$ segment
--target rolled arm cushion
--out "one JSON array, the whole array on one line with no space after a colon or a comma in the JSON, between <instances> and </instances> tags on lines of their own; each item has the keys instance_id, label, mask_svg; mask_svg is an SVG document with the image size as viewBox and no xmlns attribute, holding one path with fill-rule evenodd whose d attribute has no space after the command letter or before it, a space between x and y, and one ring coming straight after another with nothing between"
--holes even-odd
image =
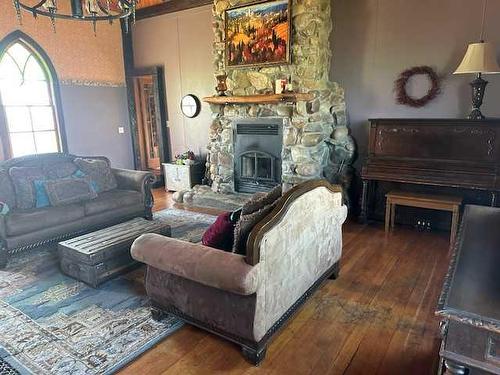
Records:
<instances>
[{"instance_id":1,"label":"rolled arm cushion","mask_svg":"<svg viewBox=\"0 0 500 375\"><path fill-rule=\"evenodd\" d=\"M144 186L145 181L149 178L153 179L154 175L150 172L113 168L112 171L117 181L118 187L119 189L128 190L133 190L143 192Z\"/></svg>"},{"instance_id":2,"label":"rolled arm cushion","mask_svg":"<svg viewBox=\"0 0 500 375\"><path fill-rule=\"evenodd\" d=\"M256 292L258 284L258 266L251 266L246 263L243 256L207 247L200 244L196 244L155 234L143 234L133 244L131 250L132 257L139 261L157 269L212 287L241 295L250 295Z\"/></svg>"}]
</instances>

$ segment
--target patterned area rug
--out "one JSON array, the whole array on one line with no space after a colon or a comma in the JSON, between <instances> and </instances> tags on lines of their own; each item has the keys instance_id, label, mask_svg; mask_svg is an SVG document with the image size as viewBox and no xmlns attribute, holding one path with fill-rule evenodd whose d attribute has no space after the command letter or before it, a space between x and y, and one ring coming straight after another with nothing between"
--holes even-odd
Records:
<instances>
[{"instance_id":1,"label":"patterned area rug","mask_svg":"<svg viewBox=\"0 0 500 375\"><path fill-rule=\"evenodd\" d=\"M94 289L61 273L58 266L56 247L45 247L12 258L6 270L0 270L0 373L39 374L110 374L122 367L182 326L181 322L172 316L158 323L151 319L147 299L143 285L144 267L109 281ZM216 217L182 210L169 209L155 213L155 218L171 224L173 237L195 242L199 242L204 231Z\"/></svg>"}]
</instances>

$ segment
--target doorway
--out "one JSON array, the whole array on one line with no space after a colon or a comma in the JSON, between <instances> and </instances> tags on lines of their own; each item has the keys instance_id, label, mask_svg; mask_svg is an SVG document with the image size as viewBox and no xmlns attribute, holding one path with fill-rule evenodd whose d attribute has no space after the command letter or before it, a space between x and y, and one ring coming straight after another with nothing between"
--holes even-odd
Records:
<instances>
[{"instance_id":1,"label":"doorway","mask_svg":"<svg viewBox=\"0 0 500 375\"><path fill-rule=\"evenodd\" d=\"M152 172L156 178L155 187L162 186L164 183L162 168L162 163L169 161L167 118L165 97L163 68L159 66L147 69L135 70L132 76L130 77L133 84L133 91L136 114L136 129L133 129L132 133L134 148L134 157L136 169L148 171Z\"/></svg>"}]
</instances>

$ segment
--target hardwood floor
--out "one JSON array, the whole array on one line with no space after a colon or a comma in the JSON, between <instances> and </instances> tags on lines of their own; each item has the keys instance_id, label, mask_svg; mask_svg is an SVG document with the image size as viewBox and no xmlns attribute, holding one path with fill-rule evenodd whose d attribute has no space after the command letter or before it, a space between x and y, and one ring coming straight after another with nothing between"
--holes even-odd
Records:
<instances>
[{"instance_id":1,"label":"hardwood floor","mask_svg":"<svg viewBox=\"0 0 500 375\"><path fill-rule=\"evenodd\" d=\"M186 326L157 345L123 370L121 374L353 374L433 374L437 372L439 343L438 320L433 316L448 261L448 237L446 233L421 233L405 228L398 228L392 233L386 236L381 225L367 226L349 222L344 225L342 266L339 279L329 280L305 305L269 346L266 359L260 367L254 367L244 361L237 346L190 326ZM156 209L173 206L171 196L160 191L155 191ZM215 213L214 210L198 210L204 212Z\"/></svg>"}]
</instances>

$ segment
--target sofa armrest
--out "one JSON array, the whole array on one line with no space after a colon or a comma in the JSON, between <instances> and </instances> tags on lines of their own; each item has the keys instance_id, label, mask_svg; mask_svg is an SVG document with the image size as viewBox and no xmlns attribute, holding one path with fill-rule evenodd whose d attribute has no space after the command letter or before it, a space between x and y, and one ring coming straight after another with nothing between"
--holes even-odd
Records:
<instances>
[{"instance_id":1,"label":"sofa armrest","mask_svg":"<svg viewBox=\"0 0 500 375\"><path fill-rule=\"evenodd\" d=\"M5 217L2 215L0 215L0 269L2 269L6 267L8 260L8 252L6 240L6 232Z\"/></svg>"},{"instance_id":2,"label":"sofa armrest","mask_svg":"<svg viewBox=\"0 0 500 375\"><path fill-rule=\"evenodd\" d=\"M155 176L151 172L112 168L112 171L116 179L117 183L119 189L130 190L134 190L142 193L146 214L146 218L150 220L152 219L152 210L154 203L154 199L151 191L152 185L155 181Z\"/></svg>"},{"instance_id":3,"label":"sofa armrest","mask_svg":"<svg viewBox=\"0 0 500 375\"><path fill-rule=\"evenodd\" d=\"M249 295L256 292L258 280L258 267L247 265L243 256L184 241L155 234L143 234L132 244L131 253L133 258L150 266L175 275L215 288L242 295Z\"/></svg>"},{"instance_id":4,"label":"sofa armrest","mask_svg":"<svg viewBox=\"0 0 500 375\"><path fill-rule=\"evenodd\" d=\"M143 192L145 184L149 179L151 183L154 182L154 176L151 172L145 171L139 171L133 170L112 168L112 171L117 181L118 188L126 190L133 190Z\"/></svg>"}]
</instances>

